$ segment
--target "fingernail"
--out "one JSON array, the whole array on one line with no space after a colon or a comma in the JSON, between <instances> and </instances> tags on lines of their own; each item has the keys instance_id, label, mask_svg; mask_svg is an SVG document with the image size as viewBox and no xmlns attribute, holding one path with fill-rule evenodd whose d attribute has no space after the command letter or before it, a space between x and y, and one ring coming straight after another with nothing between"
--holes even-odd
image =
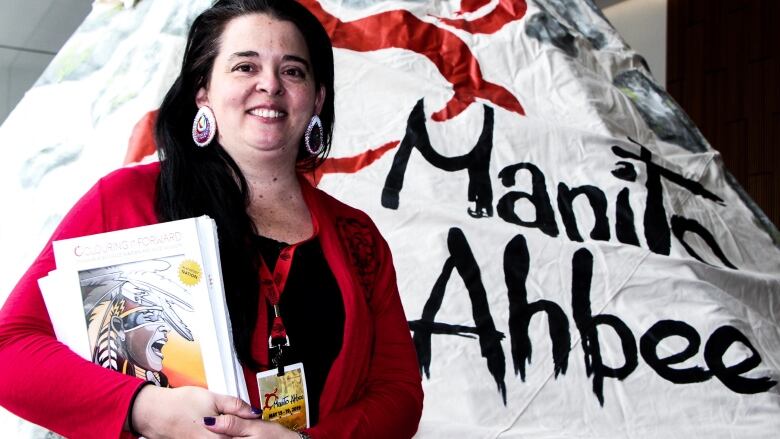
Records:
<instances>
[{"instance_id":1,"label":"fingernail","mask_svg":"<svg viewBox=\"0 0 780 439\"><path fill-rule=\"evenodd\" d=\"M252 406L251 411L254 415L259 415L263 413L263 410L259 408L253 407Z\"/></svg>"},{"instance_id":2,"label":"fingernail","mask_svg":"<svg viewBox=\"0 0 780 439\"><path fill-rule=\"evenodd\" d=\"M204 416L203 421L206 426L211 426L215 425L216 421L215 417L205 417Z\"/></svg>"}]
</instances>

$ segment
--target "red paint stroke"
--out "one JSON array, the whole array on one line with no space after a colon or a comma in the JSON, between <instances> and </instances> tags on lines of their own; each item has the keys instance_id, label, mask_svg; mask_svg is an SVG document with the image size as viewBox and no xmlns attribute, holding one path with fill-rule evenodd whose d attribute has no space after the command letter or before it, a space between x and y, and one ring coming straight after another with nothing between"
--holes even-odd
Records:
<instances>
[{"instance_id":1,"label":"red paint stroke","mask_svg":"<svg viewBox=\"0 0 780 439\"><path fill-rule=\"evenodd\" d=\"M355 173L368 166L380 158L386 153L399 145L401 141L392 141L373 149L370 149L352 157L328 158L315 170L313 177L307 174L307 178L316 186L319 182L324 174L343 173Z\"/></svg>"},{"instance_id":2,"label":"red paint stroke","mask_svg":"<svg viewBox=\"0 0 780 439\"><path fill-rule=\"evenodd\" d=\"M491 0L461 0L460 9L455 15L462 15L462 14L474 12L485 6L490 3Z\"/></svg>"},{"instance_id":3,"label":"red paint stroke","mask_svg":"<svg viewBox=\"0 0 780 439\"><path fill-rule=\"evenodd\" d=\"M526 14L527 6L525 1L513 0L500 0L495 9L485 16L470 21L465 19L456 19L437 17L444 23L472 34L493 34L509 23L520 19ZM471 12L476 11L479 7L484 6L485 1L476 0L472 0L468 6L470 8L477 6L475 9L471 9L466 12ZM461 15L464 11L464 1L461 5L461 10L456 14ZM479 5L474 5L477 3L483 3Z\"/></svg>"},{"instance_id":4,"label":"red paint stroke","mask_svg":"<svg viewBox=\"0 0 780 439\"><path fill-rule=\"evenodd\" d=\"M156 152L156 144L154 140L154 126L157 118L158 110L154 110L147 113L137 122L132 130L123 164L124 165L141 162L146 157Z\"/></svg>"},{"instance_id":5,"label":"red paint stroke","mask_svg":"<svg viewBox=\"0 0 780 439\"><path fill-rule=\"evenodd\" d=\"M330 35L335 47L364 52L390 48L398 48L412 50L430 59L445 79L452 84L454 94L445 107L432 115L432 119L439 122L452 119L463 111L478 98L484 99L515 113L525 115L524 109L516 98L503 87L484 80L479 64L467 44L451 32L421 20L407 10L397 10L384 12L350 22L344 22L326 12L316 0L299 1L318 17Z\"/></svg>"}]
</instances>

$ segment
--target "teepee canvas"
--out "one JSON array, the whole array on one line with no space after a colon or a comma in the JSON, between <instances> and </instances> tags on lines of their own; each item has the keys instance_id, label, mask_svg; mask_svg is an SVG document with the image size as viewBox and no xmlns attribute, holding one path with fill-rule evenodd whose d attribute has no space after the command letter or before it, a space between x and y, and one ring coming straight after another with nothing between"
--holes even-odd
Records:
<instances>
[{"instance_id":1,"label":"teepee canvas","mask_svg":"<svg viewBox=\"0 0 780 439\"><path fill-rule=\"evenodd\" d=\"M317 175L319 187L370 214L392 248L403 303L417 351L425 394L424 411L417 438L510 438L651 438L770 437L780 431L780 253L778 232L723 167L717 153L590 0L330 1L302 0L323 23L333 39L336 64L336 126L332 154ZM7 292L71 203L99 177L122 163L156 159L148 137L150 116L175 75L182 53L187 25L209 1L142 0L132 9L95 9L0 130L0 139L26 148L7 148L0 173L1 203L14 209L0 227L1 265L15 275L2 281ZM50 129L36 128L44 118Z\"/></svg>"}]
</instances>

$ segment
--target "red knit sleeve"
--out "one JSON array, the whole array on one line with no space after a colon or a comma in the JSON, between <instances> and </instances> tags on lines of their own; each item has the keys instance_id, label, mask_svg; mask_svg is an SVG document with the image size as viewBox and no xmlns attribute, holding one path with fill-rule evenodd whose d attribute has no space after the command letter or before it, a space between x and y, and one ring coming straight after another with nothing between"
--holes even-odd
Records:
<instances>
[{"instance_id":1,"label":"red knit sleeve","mask_svg":"<svg viewBox=\"0 0 780 439\"><path fill-rule=\"evenodd\" d=\"M419 368L407 321L402 306L398 291L395 272L389 247L379 233L373 227L374 237L377 243L379 269L369 296L369 303L375 330L369 371L362 393L354 403L323 418L307 432L315 439L354 437L355 438L400 439L412 437L417 430L422 411L423 397Z\"/></svg>"},{"instance_id":2,"label":"red knit sleeve","mask_svg":"<svg viewBox=\"0 0 780 439\"><path fill-rule=\"evenodd\" d=\"M70 438L103 438L120 436L130 400L135 390L142 382L136 378L105 369L79 357L56 339L36 280L55 268L51 241L102 232L105 228L103 196L100 181L83 196L65 217L41 253L10 294L0 313L0 405L19 416Z\"/></svg>"}]
</instances>

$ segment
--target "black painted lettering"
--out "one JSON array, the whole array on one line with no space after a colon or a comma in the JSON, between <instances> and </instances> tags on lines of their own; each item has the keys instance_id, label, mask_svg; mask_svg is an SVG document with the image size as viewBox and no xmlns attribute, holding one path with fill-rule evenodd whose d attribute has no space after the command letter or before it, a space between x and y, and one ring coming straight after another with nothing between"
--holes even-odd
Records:
<instances>
[{"instance_id":1,"label":"black painted lettering","mask_svg":"<svg viewBox=\"0 0 780 439\"><path fill-rule=\"evenodd\" d=\"M706 343L704 354L707 365L714 374L726 387L735 392L743 394L752 394L767 391L778 383L768 377L750 378L740 376L758 366L761 362L760 355L744 334L732 326L722 326L715 330ZM751 356L732 366L726 366L723 361L723 356L733 343L740 343L751 351Z\"/></svg>"},{"instance_id":2,"label":"black painted lettering","mask_svg":"<svg viewBox=\"0 0 780 439\"><path fill-rule=\"evenodd\" d=\"M683 384L707 381L712 376L711 372L698 366L680 369L668 367L671 365L684 362L695 355L698 351L701 343L701 338L696 330L685 322L670 320L663 320L655 323L640 339L640 352L646 363L661 377L673 383ZM678 336L684 338L689 343L683 351L663 358L658 358L657 347L664 338Z\"/></svg>"},{"instance_id":3,"label":"black painted lettering","mask_svg":"<svg viewBox=\"0 0 780 439\"><path fill-rule=\"evenodd\" d=\"M478 337L482 355L486 360L488 369L495 381L504 403L506 405L506 386L504 380L506 366L504 353L501 344L504 334L497 331L489 308L486 291L482 282L480 270L465 236L459 228L451 228L448 234L448 248L450 255L445 262L443 271L435 283L430 296L424 307L421 320L408 322L414 333L413 337L421 369L430 379L431 334L447 334L460 335L464 332L475 333ZM443 302L446 285L455 268L463 280L469 295L475 327L457 327L433 321Z\"/></svg>"},{"instance_id":4,"label":"black painted lettering","mask_svg":"<svg viewBox=\"0 0 780 439\"><path fill-rule=\"evenodd\" d=\"M634 223L634 213L631 207L629 199L630 192L628 188L623 188L618 194L616 202L616 223L615 228L618 241L622 243L636 246L640 246Z\"/></svg>"},{"instance_id":5,"label":"black painted lettering","mask_svg":"<svg viewBox=\"0 0 780 439\"><path fill-rule=\"evenodd\" d=\"M505 187L515 186L515 174L519 171L524 169L530 171L532 178L532 193L517 191L511 191L500 198L497 204L498 215L505 221L527 227L535 227L551 237L557 237L559 233L555 218L554 211L547 190L544 174L534 165L530 163L520 163L503 168L498 175ZM533 221L527 221L520 218L515 211L515 203L521 199L526 199L532 203L535 209L536 217Z\"/></svg>"},{"instance_id":6,"label":"black painted lettering","mask_svg":"<svg viewBox=\"0 0 780 439\"><path fill-rule=\"evenodd\" d=\"M700 255L696 253L692 247L685 241L684 236L686 232L691 232L697 234L710 248L716 257L728 268L737 269L727 258L710 232L699 223L692 219L688 219L674 214L671 219L671 224L673 232L675 236L689 254L693 257L702 262L707 263Z\"/></svg>"},{"instance_id":7,"label":"black painted lettering","mask_svg":"<svg viewBox=\"0 0 780 439\"><path fill-rule=\"evenodd\" d=\"M607 314L591 315L590 293L593 265L593 255L584 247L575 252L572 261L572 306L574 319L581 336L581 344L584 352L586 372L588 376L593 376L593 390L600 404L604 406L603 385L604 376L624 380L638 365L637 349L635 338L626 324L616 316ZM597 328L602 325L610 326L620 338L625 361L621 367L615 368L603 364L601 354Z\"/></svg>"},{"instance_id":8,"label":"black painted lettering","mask_svg":"<svg viewBox=\"0 0 780 439\"><path fill-rule=\"evenodd\" d=\"M504 264L505 278L508 291L509 313L509 329L515 374L519 374L524 382L526 361L530 367L532 355L532 346L528 331L530 320L536 312L543 312L547 314L552 350L555 377L566 372L570 345L570 339L568 319L561 307L551 301L541 299L532 303L528 303L526 284L530 259L525 238L521 235L517 235L506 246L504 256Z\"/></svg>"},{"instance_id":9,"label":"black painted lettering","mask_svg":"<svg viewBox=\"0 0 780 439\"><path fill-rule=\"evenodd\" d=\"M663 192L660 168L652 162L652 153L643 146L639 145L641 150L639 156L617 146L612 147L613 152L621 158L633 158L646 163L646 184L647 194L645 212L643 223L645 231L645 236L649 249L655 253L669 256L671 245L670 232L666 217L666 212L663 203Z\"/></svg>"},{"instance_id":10,"label":"black painted lettering","mask_svg":"<svg viewBox=\"0 0 780 439\"><path fill-rule=\"evenodd\" d=\"M467 195L468 201L475 203L474 209L467 208L468 215L476 218L493 216L493 197L489 171L490 160L493 144L493 133L494 117L493 108L483 104L484 112L483 130L474 148L467 154L455 157L444 157L432 148L425 124L424 100L420 99L414 107L408 118L406 132L396 153L386 179L381 198L381 205L390 209L397 209L399 205L400 191L402 190L406 169L412 150L416 148L422 155L424 159L435 167L448 172L452 172L467 169L469 180Z\"/></svg>"},{"instance_id":11,"label":"black painted lettering","mask_svg":"<svg viewBox=\"0 0 780 439\"><path fill-rule=\"evenodd\" d=\"M644 163L646 167L646 183L647 195L644 220L645 234L649 249L655 253L665 255L670 255L671 239L670 227L667 222L665 209L663 203L663 190L661 181L662 177L668 181L677 185L696 195L721 205L725 205L722 199L706 189L698 182L684 177L653 162L651 151L629 137L629 140L640 147L640 154L636 154L618 146L613 146L612 150L618 157L635 159ZM619 178L628 177L626 173L621 171L615 176Z\"/></svg>"},{"instance_id":12,"label":"black painted lettering","mask_svg":"<svg viewBox=\"0 0 780 439\"><path fill-rule=\"evenodd\" d=\"M594 220L594 226L589 236L595 240L609 241L610 237L609 223L607 217L607 201L605 193L595 186L587 185L573 188L569 188L565 183L561 182L558 186L558 206L567 235L571 241L582 242L583 239L579 232L573 209L573 202L576 197L581 195L585 195L593 211Z\"/></svg>"}]
</instances>

